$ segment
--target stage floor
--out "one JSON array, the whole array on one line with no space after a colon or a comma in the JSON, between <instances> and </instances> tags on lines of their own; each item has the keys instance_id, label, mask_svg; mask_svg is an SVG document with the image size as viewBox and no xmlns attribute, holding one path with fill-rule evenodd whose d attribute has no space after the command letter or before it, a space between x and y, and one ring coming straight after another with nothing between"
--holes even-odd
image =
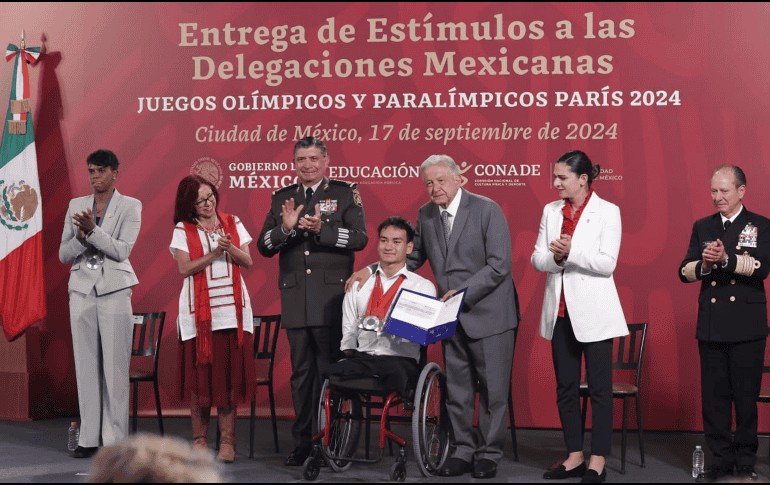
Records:
<instances>
[{"instance_id":1,"label":"stage floor","mask_svg":"<svg viewBox=\"0 0 770 485\"><path fill-rule=\"evenodd\" d=\"M48 420L25 422L0 421L0 482L43 482L66 483L85 481L90 460L74 459L66 448L67 429L72 418L57 418ZM630 431L625 475L620 475L620 432L615 432L613 439L613 456L608 459L608 482L622 483L643 482L693 482L691 475L691 456L696 445L705 445L703 436L698 434L653 432L645 432L646 468L640 468L637 434ZM293 449L289 421L278 421L281 454L275 454L270 423L267 419L258 420L254 459L248 459L249 419L239 419L236 428L236 462L223 468L226 478L233 482L282 482L301 481L300 468L283 467L283 460ZM514 462L510 441L506 442L505 456L499 466L496 482L547 482L541 478L544 470L565 457L561 431L520 429L517 434L520 462ZM345 473L337 474L326 468L322 469L318 482L387 482L389 470L395 459L387 455L376 465L354 465ZM413 460L411 440L407 440L409 460L407 464L407 482L421 482L478 481L465 474L461 479L423 478ZM190 440L190 418L165 418L164 423L167 434ZM768 438L760 437L759 458L756 468L760 481L768 482ZM157 433L157 418L139 418L139 432ZM392 429L403 436L411 435L410 429L394 424ZM213 448L215 426L211 426L210 439ZM590 434L587 434L586 451L589 447ZM377 432L373 432L373 451ZM707 451L707 464L711 460ZM579 482L578 478L566 482Z\"/></svg>"}]
</instances>

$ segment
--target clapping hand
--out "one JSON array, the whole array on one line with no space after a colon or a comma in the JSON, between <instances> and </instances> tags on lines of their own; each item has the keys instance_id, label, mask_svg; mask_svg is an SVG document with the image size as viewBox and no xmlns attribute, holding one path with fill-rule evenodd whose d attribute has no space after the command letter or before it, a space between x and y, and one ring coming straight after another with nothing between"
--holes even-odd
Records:
<instances>
[{"instance_id":1,"label":"clapping hand","mask_svg":"<svg viewBox=\"0 0 770 485\"><path fill-rule=\"evenodd\" d=\"M319 204L315 204L315 208L314 217L307 214L299 220L299 228L304 231L311 232L316 234L320 233L321 229L321 216L320 211Z\"/></svg>"},{"instance_id":2,"label":"clapping hand","mask_svg":"<svg viewBox=\"0 0 770 485\"><path fill-rule=\"evenodd\" d=\"M727 257L724 246L723 242L719 239L716 240L708 244L708 246L704 250L702 254L703 264L706 265L721 264Z\"/></svg>"},{"instance_id":3,"label":"clapping hand","mask_svg":"<svg viewBox=\"0 0 770 485\"><path fill-rule=\"evenodd\" d=\"M231 234L226 234L218 239L217 244L217 250L221 251L220 255L228 251L231 247Z\"/></svg>"},{"instance_id":4,"label":"clapping hand","mask_svg":"<svg viewBox=\"0 0 770 485\"><path fill-rule=\"evenodd\" d=\"M85 234L93 230L95 225L92 212L90 208L89 208L84 211L76 213L72 216L74 224L79 228L79 236L82 240L85 236Z\"/></svg>"},{"instance_id":5,"label":"clapping hand","mask_svg":"<svg viewBox=\"0 0 770 485\"><path fill-rule=\"evenodd\" d=\"M293 198L290 198L283 202L282 211L282 228L285 234L290 233L296 224L299 218L299 215L304 207L304 205L300 205L295 208L295 203Z\"/></svg>"},{"instance_id":6,"label":"clapping hand","mask_svg":"<svg viewBox=\"0 0 770 485\"><path fill-rule=\"evenodd\" d=\"M567 257L571 249L571 236L567 234L562 234L560 239L554 240L550 243L549 249L555 256L557 260L562 260Z\"/></svg>"}]
</instances>

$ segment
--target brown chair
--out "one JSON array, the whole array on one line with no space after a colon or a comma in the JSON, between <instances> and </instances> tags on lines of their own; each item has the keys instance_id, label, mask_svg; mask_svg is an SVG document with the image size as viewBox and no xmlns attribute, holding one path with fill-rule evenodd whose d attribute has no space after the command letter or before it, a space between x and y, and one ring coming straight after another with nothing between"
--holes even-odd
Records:
<instances>
[{"instance_id":1,"label":"brown chair","mask_svg":"<svg viewBox=\"0 0 770 485\"><path fill-rule=\"evenodd\" d=\"M154 312L152 313L134 313L134 334L129 372L130 382L133 386L133 406L132 433L136 433L137 428L138 396L138 388L139 382L152 382L154 387L156 405L160 434L164 434L158 382L158 364L159 352L165 317L165 312ZM148 366L148 357L152 357L152 364ZM141 325L137 324L141 318Z\"/></svg>"},{"instance_id":2,"label":"brown chair","mask_svg":"<svg viewBox=\"0 0 770 485\"><path fill-rule=\"evenodd\" d=\"M613 370L635 371L635 383L631 384L623 382L616 382L613 378L613 398L623 399L622 443L621 448L621 474L625 474L626 448L627 420L628 397L634 397L636 406L637 423L641 463L641 467L645 467L643 440L643 432L639 396L643 353L648 323L628 324L629 335L617 338L618 343L616 356L612 364ZM582 382L580 388L580 395L582 399L582 420L583 430L585 427L589 397L587 382ZM629 344L625 344L628 338Z\"/></svg>"},{"instance_id":3,"label":"brown chair","mask_svg":"<svg viewBox=\"0 0 770 485\"><path fill-rule=\"evenodd\" d=\"M267 376L257 376L256 386L267 386L270 405L274 440L276 453L280 453L278 438L275 403L273 383L274 365L276 350L280 328L281 315L272 315L268 316L254 316L255 331L254 336L254 355L256 361L267 360ZM251 406L250 429L250 458L254 457L254 446L256 399L256 393L252 400Z\"/></svg>"}]
</instances>

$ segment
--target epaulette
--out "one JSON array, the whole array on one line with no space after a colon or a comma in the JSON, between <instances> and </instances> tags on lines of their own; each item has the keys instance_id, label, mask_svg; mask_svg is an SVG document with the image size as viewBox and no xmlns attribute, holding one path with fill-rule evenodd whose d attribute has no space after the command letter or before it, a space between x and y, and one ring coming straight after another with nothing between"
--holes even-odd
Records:
<instances>
[{"instance_id":1,"label":"epaulette","mask_svg":"<svg viewBox=\"0 0 770 485\"><path fill-rule=\"evenodd\" d=\"M298 186L298 184L293 184L291 185L290 185L274 191L272 195L274 196L278 194L289 190L290 189L296 189Z\"/></svg>"},{"instance_id":2,"label":"epaulette","mask_svg":"<svg viewBox=\"0 0 770 485\"><path fill-rule=\"evenodd\" d=\"M329 179L329 183L335 185L339 185L354 188L356 187L356 184L353 182L344 181L344 180Z\"/></svg>"},{"instance_id":3,"label":"epaulette","mask_svg":"<svg viewBox=\"0 0 770 485\"><path fill-rule=\"evenodd\" d=\"M360 207L363 207L362 203L362 199L359 191L355 183L346 181L340 180L329 179L329 183L333 185L337 185L346 187L352 190L354 201L355 204Z\"/></svg>"}]
</instances>

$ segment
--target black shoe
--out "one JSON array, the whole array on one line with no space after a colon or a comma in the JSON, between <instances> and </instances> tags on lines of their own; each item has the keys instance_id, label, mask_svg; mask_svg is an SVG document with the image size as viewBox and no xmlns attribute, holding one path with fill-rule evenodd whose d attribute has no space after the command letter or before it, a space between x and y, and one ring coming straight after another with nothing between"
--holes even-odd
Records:
<instances>
[{"instance_id":1,"label":"black shoe","mask_svg":"<svg viewBox=\"0 0 770 485\"><path fill-rule=\"evenodd\" d=\"M473 465L467 461L457 458L449 457L444 465L439 471L439 476L448 477L460 476L473 471Z\"/></svg>"},{"instance_id":2,"label":"black shoe","mask_svg":"<svg viewBox=\"0 0 770 485\"><path fill-rule=\"evenodd\" d=\"M605 482L607 474L606 473L606 469L607 468L603 469L601 474L597 473L595 470L591 469L586 470L585 474L582 479L580 483L601 483Z\"/></svg>"},{"instance_id":3,"label":"black shoe","mask_svg":"<svg viewBox=\"0 0 770 485\"><path fill-rule=\"evenodd\" d=\"M482 459L476 462L475 461L472 477L482 479L495 478L497 469L497 464L493 461L488 459Z\"/></svg>"},{"instance_id":4,"label":"black shoe","mask_svg":"<svg viewBox=\"0 0 770 485\"><path fill-rule=\"evenodd\" d=\"M587 468L585 462L582 462L581 464L571 470L567 470L562 463L554 469L549 470L544 473L543 478L546 479L565 479L578 477L582 477L585 475Z\"/></svg>"},{"instance_id":5,"label":"black shoe","mask_svg":"<svg viewBox=\"0 0 770 485\"><path fill-rule=\"evenodd\" d=\"M754 467L750 465L745 465L737 467L738 477L745 480L756 481L758 480L758 477L754 470Z\"/></svg>"},{"instance_id":6,"label":"black shoe","mask_svg":"<svg viewBox=\"0 0 770 485\"><path fill-rule=\"evenodd\" d=\"M292 453L288 456L285 462L285 466L302 466L304 462L310 455L311 449L307 448L296 447Z\"/></svg>"},{"instance_id":7,"label":"black shoe","mask_svg":"<svg viewBox=\"0 0 770 485\"><path fill-rule=\"evenodd\" d=\"M86 447L78 446L74 451L74 458L90 458L98 452L99 447Z\"/></svg>"},{"instance_id":8,"label":"black shoe","mask_svg":"<svg viewBox=\"0 0 770 485\"><path fill-rule=\"evenodd\" d=\"M712 465L703 475L704 480L707 482L714 482L727 475L733 475L733 471L732 467L728 468L723 468L717 465Z\"/></svg>"}]
</instances>

